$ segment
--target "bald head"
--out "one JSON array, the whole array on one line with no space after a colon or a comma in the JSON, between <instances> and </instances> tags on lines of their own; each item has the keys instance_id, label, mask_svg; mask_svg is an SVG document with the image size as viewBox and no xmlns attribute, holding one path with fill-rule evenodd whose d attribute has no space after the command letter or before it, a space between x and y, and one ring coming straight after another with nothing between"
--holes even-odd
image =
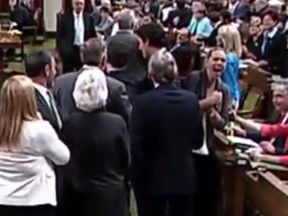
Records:
<instances>
[{"instance_id":1,"label":"bald head","mask_svg":"<svg viewBox=\"0 0 288 216\"><path fill-rule=\"evenodd\" d=\"M99 37L97 38L92 38L85 42L82 48L81 49L82 59L83 63L87 65L98 66L101 64L102 58L104 54L105 48L105 44L103 40Z\"/></svg>"},{"instance_id":2,"label":"bald head","mask_svg":"<svg viewBox=\"0 0 288 216\"><path fill-rule=\"evenodd\" d=\"M85 0L72 0L73 9L76 13L80 13L84 10L85 4Z\"/></svg>"}]
</instances>

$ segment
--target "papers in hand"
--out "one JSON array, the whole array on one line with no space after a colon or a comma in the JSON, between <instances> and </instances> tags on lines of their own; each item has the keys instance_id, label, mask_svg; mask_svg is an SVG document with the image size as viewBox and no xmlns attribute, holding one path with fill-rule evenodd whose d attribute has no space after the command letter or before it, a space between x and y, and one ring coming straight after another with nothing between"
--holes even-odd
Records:
<instances>
[{"instance_id":1,"label":"papers in hand","mask_svg":"<svg viewBox=\"0 0 288 216\"><path fill-rule=\"evenodd\" d=\"M228 141L232 144L235 145L244 145L249 147L253 147L256 148L260 146L255 142L249 139L244 138L235 136L227 136Z\"/></svg>"}]
</instances>

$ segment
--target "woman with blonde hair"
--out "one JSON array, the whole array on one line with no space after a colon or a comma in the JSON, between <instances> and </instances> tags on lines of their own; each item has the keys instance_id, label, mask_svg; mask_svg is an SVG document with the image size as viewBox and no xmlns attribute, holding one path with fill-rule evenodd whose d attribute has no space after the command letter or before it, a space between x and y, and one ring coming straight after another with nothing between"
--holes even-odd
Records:
<instances>
[{"instance_id":1,"label":"woman with blonde hair","mask_svg":"<svg viewBox=\"0 0 288 216\"><path fill-rule=\"evenodd\" d=\"M242 50L241 37L237 27L231 24L232 25L225 25L219 28L218 33L217 39L218 41L218 46L222 47L225 50L226 54L226 59L227 65L222 77L224 82L227 84L230 89L231 97L232 98L234 107L237 109L239 104L240 98L240 89L238 81L239 74L239 70L240 58L242 54Z\"/></svg>"},{"instance_id":2,"label":"woman with blonde hair","mask_svg":"<svg viewBox=\"0 0 288 216\"><path fill-rule=\"evenodd\" d=\"M41 119L37 112L33 82L27 77L22 75L18 75L10 78L5 81L0 94L0 190L0 208L1 216L40 216L52 216L56 205L56 186L55 173L53 169L52 163L56 165L65 165L69 160L70 154L68 149L60 140L51 125L47 122Z\"/></svg>"}]
</instances>

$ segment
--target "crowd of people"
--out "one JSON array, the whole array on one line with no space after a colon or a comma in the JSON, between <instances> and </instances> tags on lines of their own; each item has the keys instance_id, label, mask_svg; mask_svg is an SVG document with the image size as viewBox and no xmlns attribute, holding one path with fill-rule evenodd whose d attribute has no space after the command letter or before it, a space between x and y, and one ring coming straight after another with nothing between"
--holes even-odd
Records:
<instances>
[{"instance_id":1,"label":"crowd of people","mask_svg":"<svg viewBox=\"0 0 288 216\"><path fill-rule=\"evenodd\" d=\"M252 152L252 159L287 164L288 135L287 116L288 107L287 60L287 27L285 2L260 0L203 1L170 0L130 1L119 3L112 1L95 1L93 14L85 13L85 0L72 0L73 10L58 17L57 48L63 67L63 71L58 67L59 60L54 54L44 50L34 51L25 57L25 75L16 75L6 80L1 88L0 101L0 216L73 216L131 216L130 205L132 190L135 197L138 216L216 216L220 198L220 172L215 153L214 130L224 131L227 124L232 118L245 129L234 129L237 134L259 142L259 150ZM252 65L281 77L273 90L273 102L278 115L274 120L262 124L237 116L236 111L241 106L243 97L239 83L243 65Z\"/></svg>"}]
</instances>

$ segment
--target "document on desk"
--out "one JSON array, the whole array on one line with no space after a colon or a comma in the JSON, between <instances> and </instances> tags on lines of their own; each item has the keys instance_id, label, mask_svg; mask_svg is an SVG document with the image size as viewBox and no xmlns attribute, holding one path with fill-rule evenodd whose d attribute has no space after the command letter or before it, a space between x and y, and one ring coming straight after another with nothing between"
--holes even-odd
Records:
<instances>
[{"instance_id":1,"label":"document on desk","mask_svg":"<svg viewBox=\"0 0 288 216\"><path fill-rule=\"evenodd\" d=\"M249 139L235 136L227 136L228 141L232 144L235 145L245 145L247 146L256 148L260 146L255 142Z\"/></svg>"}]
</instances>

